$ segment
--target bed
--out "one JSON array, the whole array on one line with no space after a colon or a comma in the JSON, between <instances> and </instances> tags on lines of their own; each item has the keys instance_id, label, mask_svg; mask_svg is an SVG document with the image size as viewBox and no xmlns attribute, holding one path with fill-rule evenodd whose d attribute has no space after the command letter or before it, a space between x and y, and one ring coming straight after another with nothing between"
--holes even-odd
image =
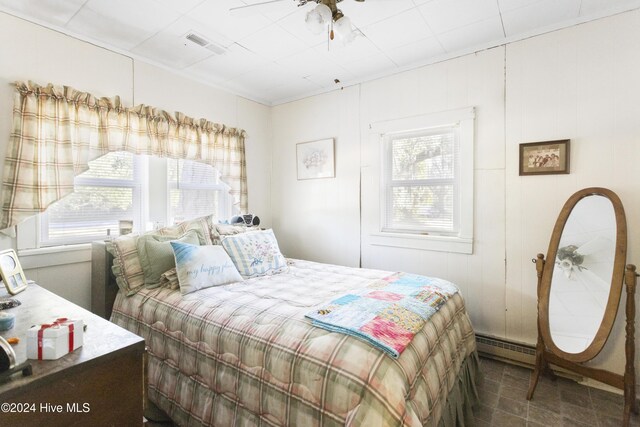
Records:
<instances>
[{"instance_id":1,"label":"bed","mask_svg":"<svg viewBox=\"0 0 640 427\"><path fill-rule=\"evenodd\" d=\"M392 273L378 270L352 268L288 259L288 271L183 295L179 291L165 288L143 289L131 296L117 291L109 270L111 259L103 244L93 243L92 278L94 310L111 317L111 321L144 338L148 349L147 396L177 424L187 426L451 426L473 424L471 408L477 401L476 380L478 364L474 333L460 293L450 298L429 321L397 360L360 339L314 327L304 315L317 304L343 294L346 290L359 289ZM114 293L113 311L109 313Z\"/></svg>"}]
</instances>

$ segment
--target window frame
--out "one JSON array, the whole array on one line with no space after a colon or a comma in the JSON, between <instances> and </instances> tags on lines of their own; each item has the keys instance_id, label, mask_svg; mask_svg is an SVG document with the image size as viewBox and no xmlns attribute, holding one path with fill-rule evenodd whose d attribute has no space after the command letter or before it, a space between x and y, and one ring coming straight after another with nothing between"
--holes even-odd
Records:
<instances>
[{"instance_id":1,"label":"window frame","mask_svg":"<svg viewBox=\"0 0 640 427\"><path fill-rule=\"evenodd\" d=\"M372 141L377 141L379 145L380 166L379 197L379 220L377 231L370 233L369 240L371 245L469 254L473 253L474 191L474 150L475 128L475 107L467 107L458 109L372 123L369 127ZM385 186L386 173L390 173L385 154L387 137L420 133L455 126L458 134L458 161L459 169L456 174L458 190L454 217L458 216L457 232L444 232L430 231L426 235L424 230L401 230L385 228L386 203L389 199Z\"/></svg>"},{"instance_id":2,"label":"window frame","mask_svg":"<svg viewBox=\"0 0 640 427\"><path fill-rule=\"evenodd\" d=\"M139 232L145 230L145 218L147 217L148 195L148 161L147 156L132 154L133 158L133 176L132 180L120 179L107 179L91 177L83 177L79 175L74 178L74 187L86 186L108 188L132 188L133 216L133 232ZM119 234L117 229L108 235L96 235L48 239L49 221L49 213L46 211L38 215L36 237L36 248L49 248L59 246L76 245L89 243L93 241L106 239L112 237L117 237ZM96 160L105 156L101 156L93 160Z\"/></svg>"},{"instance_id":3,"label":"window frame","mask_svg":"<svg viewBox=\"0 0 640 427\"><path fill-rule=\"evenodd\" d=\"M459 130L457 126L447 125L416 130L386 133L382 138L383 150L382 154L383 174L381 185L383 192L381 220L381 231L391 233L405 233L410 234L456 236L460 226L460 181L458 171L460 167L459 154ZM393 180L393 161L392 146L394 140L440 135L452 132L454 140L454 176L450 178L435 178L400 180ZM394 227L390 225L389 210L388 204L393 202L392 192L394 187L409 187L432 186L440 184L449 184L453 186L453 201L454 209L451 230L435 226L411 227Z\"/></svg>"},{"instance_id":4,"label":"window frame","mask_svg":"<svg viewBox=\"0 0 640 427\"><path fill-rule=\"evenodd\" d=\"M194 160L182 159L167 159L165 171L166 187L166 223L170 225L176 223L175 217L172 217L171 195L171 191L183 189L188 190L213 190L219 192L219 201L218 212L215 213L219 219L223 219L231 218L233 210L233 198L230 193L230 186L220 180L220 174L218 170L213 168L217 175L217 181L215 184L189 183L180 183L180 181L173 182L169 180L169 172L170 162L174 161L179 162L180 160L193 162L208 165L208 164Z\"/></svg>"}]
</instances>

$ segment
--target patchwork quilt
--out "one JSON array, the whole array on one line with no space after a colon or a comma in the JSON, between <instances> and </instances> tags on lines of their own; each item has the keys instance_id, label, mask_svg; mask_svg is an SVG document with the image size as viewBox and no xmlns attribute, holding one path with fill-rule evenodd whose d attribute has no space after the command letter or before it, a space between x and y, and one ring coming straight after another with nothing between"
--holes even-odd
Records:
<instances>
[{"instance_id":1,"label":"patchwork quilt","mask_svg":"<svg viewBox=\"0 0 640 427\"><path fill-rule=\"evenodd\" d=\"M118 293L111 321L145 338L148 349L148 397L182 426L437 426L463 363L476 349L474 333L460 293L453 294L416 334L397 359L361 339L316 327L305 315L324 302L334 300L351 290L367 289L372 283L391 276L391 272L352 268L295 260L290 262L289 272L250 279L239 283L204 289L184 296L177 290L163 288L142 290L131 298Z\"/></svg>"},{"instance_id":2,"label":"patchwork quilt","mask_svg":"<svg viewBox=\"0 0 640 427\"><path fill-rule=\"evenodd\" d=\"M423 328L425 323L458 290L452 283L439 279L403 273L397 273L373 282L363 289L352 291L305 314L312 320L314 325L332 331L348 334L364 340L397 358L409 344L417 332Z\"/></svg>"}]
</instances>

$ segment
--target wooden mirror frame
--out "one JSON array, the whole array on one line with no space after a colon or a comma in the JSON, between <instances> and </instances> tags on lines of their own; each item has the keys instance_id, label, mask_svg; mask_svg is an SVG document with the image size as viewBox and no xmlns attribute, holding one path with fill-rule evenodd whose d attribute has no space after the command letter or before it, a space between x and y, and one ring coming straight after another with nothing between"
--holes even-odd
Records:
<instances>
[{"instance_id":1,"label":"wooden mirror frame","mask_svg":"<svg viewBox=\"0 0 640 427\"><path fill-rule=\"evenodd\" d=\"M532 400L540 374L545 373L555 377L548 364L552 364L623 390L624 398L623 426L629 426L630 412L638 413L635 390L635 290L637 282L636 266L629 264L625 269L627 241L626 219L623 206L619 198L613 191L598 187L592 187L578 191L567 200L560 213L556 222L549 245L546 262L543 254L538 254L535 261L538 279L537 293L538 297L538 335L535 367L531 376L527 399ZM589 346L581 353L568 353L557 347L552 338L549 323L549 300L556 257L563 230L572 211L580 200L593 195L607 197L613 205L616 223L616 245L610 292L604 314L597 332ZM626 358L625 371L623 375L601 369L588 367L581 363L592 359L602 350L611 332L617 313L624 281L626 288L626 329L625 354Z\"/></svg>"},{"instance_id":2,"label":"wooden mirror frame","mask_svg":"<svg viewBox=\"0 0 640 427\"><path fill-rule=\"evenodd\" d=\"M622 203L617 195L613 191L603 188L594 188L579 190L567 200L558 217L551 237L547 253L547 262L544 267L540 289L538 307L538 317L543 341L551 352L566 360L578 363L589 361L599 354L606 342L612 330L620 301L625 270L627 247L627 234L626 217ZM606 198L611 202L614 211L616 226L616 238L614 262L608 299L599 328L588 347L580 353L568 353L559 348L555 343L551 334L549 318L549 302L556 257L560 242L566 223L577 204L584 199L593 196L601 196Z\"/></svg>"}]
</instances>

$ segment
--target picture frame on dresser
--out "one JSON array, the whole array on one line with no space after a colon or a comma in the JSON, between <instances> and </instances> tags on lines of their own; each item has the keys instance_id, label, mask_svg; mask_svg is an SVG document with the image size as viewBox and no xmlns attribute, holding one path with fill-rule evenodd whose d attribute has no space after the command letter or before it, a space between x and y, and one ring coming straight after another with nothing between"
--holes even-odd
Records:
<instances>
[{"instance_id":1,"label":"picture frame on dresser","mask_svg":"<svg viewBox=\"0 0 640 427\"><path fill-rule=\"evenodd\" d=\"M19 261L17 254L13 249L8 249L0 252L0 275L8 293L12 295L15 295L21 292L27 288L27 280Z\"/></svg>"}]
</instances>

